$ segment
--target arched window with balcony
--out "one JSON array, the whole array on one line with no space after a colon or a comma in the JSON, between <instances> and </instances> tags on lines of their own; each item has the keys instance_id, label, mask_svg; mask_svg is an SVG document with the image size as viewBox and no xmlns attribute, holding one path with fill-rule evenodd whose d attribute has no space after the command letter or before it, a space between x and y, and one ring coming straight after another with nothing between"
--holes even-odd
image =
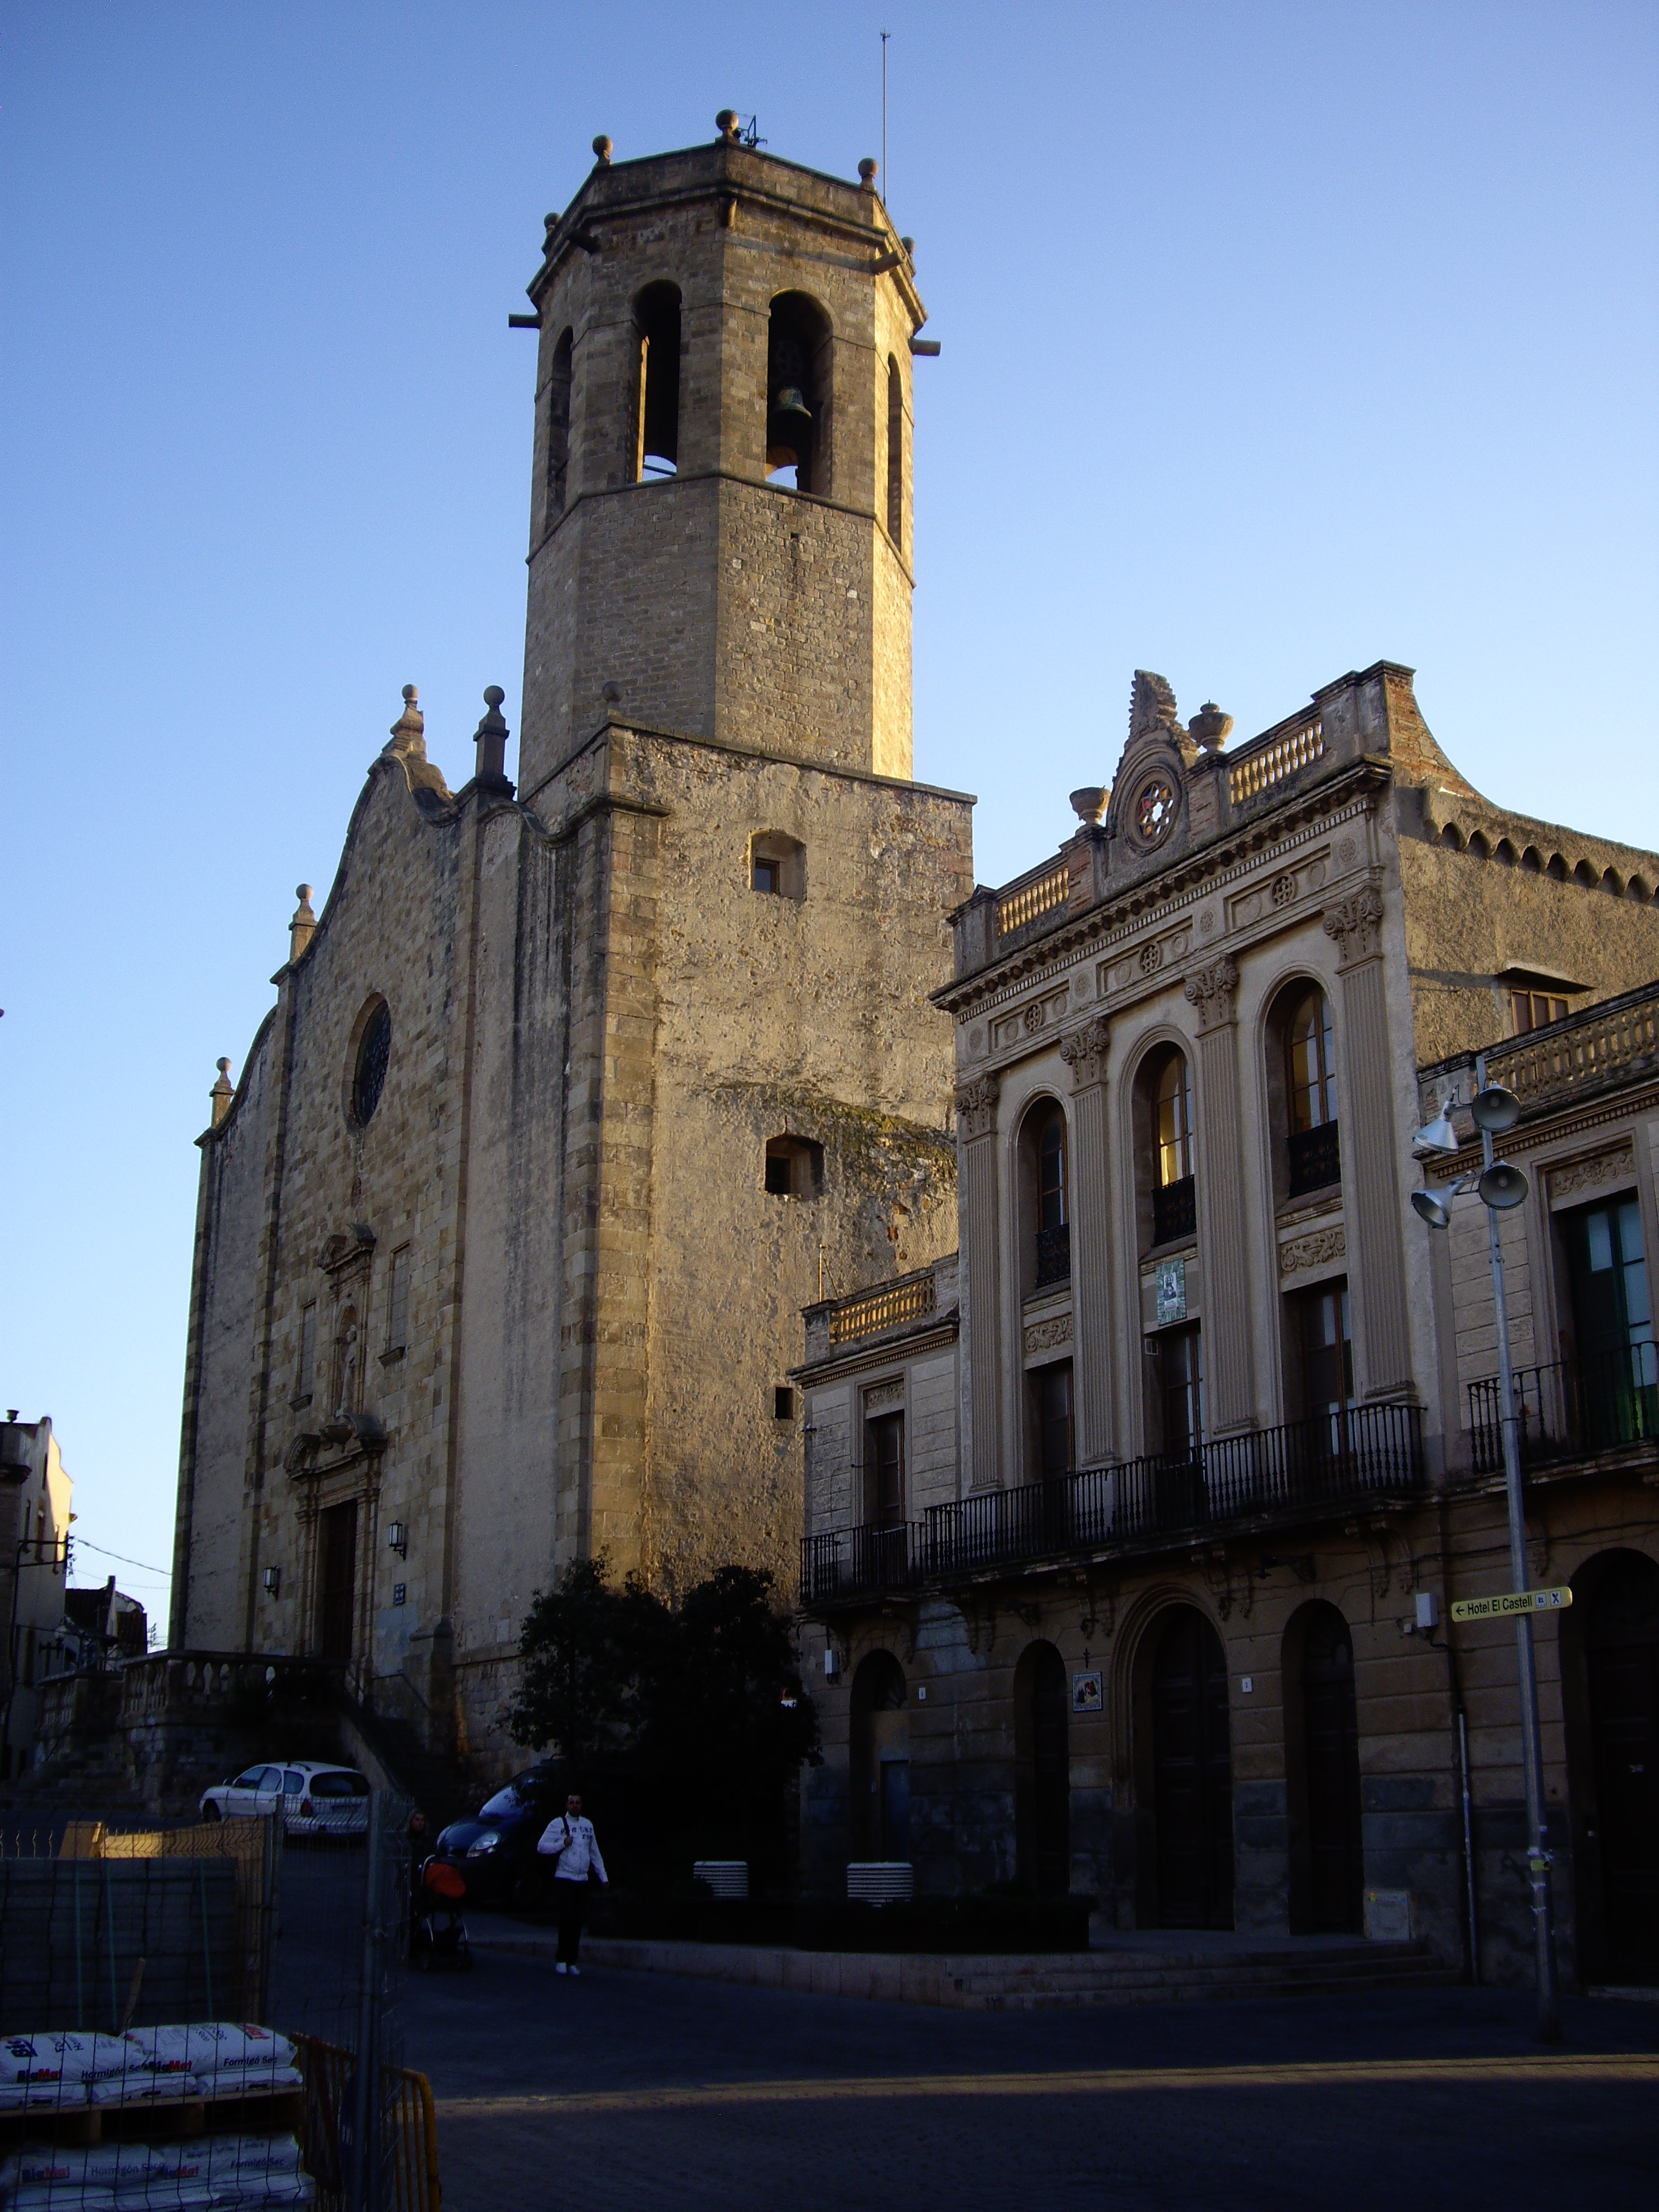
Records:
<instances>
[{"instance_id":1,"label":"arched window with balcony","mask_svg":"<svg viewBox=\"0 0 1659 2212\"><path fill-rule=\"evenodd\" d=\"M659 282L647 286L635 301L635 321L640 335L640 388L635 481L646 481L677 474L680 392L681 304L679 289L670 282Z\"/></svg>"},{"instance_id":2,"label":"arched window with balcony","mask_svg":"<svg viewBox=\"0 0 1659 2212\"><path fill-rule=\"evenodd\" d=\"M1069 1180L1066 1127L1064 1109L1054 1099L1044 1099L1032 1108L1022 1132L1023 1175L1028 1195L1030 1244L1026 1278L1031 1290L1041 1290L1067 1282L1071 1273Z\"/></svg>"},{"instance_id":3,"label":"arched window with balcony","mask_svg":"<svg viewBox=\"0 0 1659 2212\"><path fill-rule=\"evenodd\" d=\"M831 392L832 351L829 322L823 310L805 294L792 292L779 295L772 301L769 324L764 465L767 480L780 488L825 495L830 491L830 404Z\"/></svg>"},{"instance_id":4,"label":"arched window with balcony","mask_svg":"<svg viewBox=\"0 0 1659 2212\"><path fill-rule=\"evenodd\" d=\"M1153 1247L1177 1243L1195 1235L1195 1198L1193 1092L1190 1062L1179 1048L1170 1048L1148 1067L1145 1085L1148 1108L1152 1204L1151 1241Z\"/></svg>"},{"instance_id":5,"label":"arched window with balcony","mask_svg":"<svg viewBox=\"0 0 1659 2212\"><path fill-rule=\"evenodd\" d=\"M1291 1200L1340 1182L1340 1172L1334 1031L1328 1000L1319 987L1304 981L1289 985L1276 1004L1272 1026L1277 1034L1270 1068L1280 1094L1274 1119L1283 1132L1283 1195Z\"/></svg>"}]
</instances>

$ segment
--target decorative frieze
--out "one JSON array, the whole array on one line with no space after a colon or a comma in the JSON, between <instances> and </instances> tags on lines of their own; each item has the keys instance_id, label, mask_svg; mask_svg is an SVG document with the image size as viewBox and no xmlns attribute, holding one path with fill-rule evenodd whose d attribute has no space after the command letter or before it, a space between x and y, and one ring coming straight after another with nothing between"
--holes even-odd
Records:
<instances>
[{"instance_id":1,"label":"decorative frieze","mask_svg":"<svg viewBox=\"0 0 1659 2212\"><path fill-rule=\"evenodd\" d=\"M1196 1008L1200 1035L1233 1021L1240 973L1231 956L1225 956L1188 975L1184 986L1184 998Z\"/></svg>"},{"instance_id":2,"label":"decorative frieze","mask_svg":"<svg viewBox=\"0 0 1659 2212\"><path fill-rule=\"evenodd\" d=\"M1063 1038L1060 1048L1061 1057L1072 1071L1073 1089L1079 1091L1104 1081L1109 1035L1109 1025L1105 1017L1097 1016L1083 1027Z\"/></svg>"},{"instance_id":3,"label":"decorative frieze","mask_svg":"<svg viewBox=\"0 0 1659 2212\"><path fill-rule=\"evenodd\" d=\"M1285 1240L1279 1248L1279 1272L1282 1278L1321 1268L1346 1258L1346 1231L1343 1225L1338 1224Z\"/></svg>"},{"instance_id":4,"label":"decorative frieze","mask_svg":"<svg viewBox=\"0 0 1659 2212\"><path fill-rule=\"evenodd\" d=\"M878 1382L866 1389L862 1399L867 1413L891 1406L901 1405L905 1397L906 1384L902 1376Z\"/></svg>"},{"instance_id":5,"label":"decorative frieze","mask_svg":"<svg viewBox=\"0 0 1659 2212\"><path fill-rule=\"evenodd\" d=\"M1000 1080L994 1073L987 1073L956 1088L955 1103L961 1134L968 1142L990 1134L994 1131Z\"/></svg>"},{"instance_id":6,"label":"decorative frieze","mask_svg":"<svg viewBox=\"0 0 1659 2212\"><path fill-rule=\"evenodd\" d=\"M1027 1356L1067 1346L1073 1341L1073 1329L1072 1315L1068 1312L1028 1326L1024 1332L1024 1346Z\"/></svg>"},{"instance_id":7,"label":"decorative frieze","mask_svg":"<svg viewBox=\"0 0 1659 2212\"><path fill-rule=\"evenodd\" d=\"M1350 966L1376 956L1380 948L1380 935L1384 910L1381 891L1373 884L1368 884L1338 902L1325 914L1322 925L1325 933L1338 943L1342 965Z\"/></svg>"},{"instance_id":8,"label":"decorative frieze","mask_svg":"<svg viewBox=\"0 0 1659 2212\"><path fill-rule=\"evenodd\" d=\"M1635 1171L1632 1144L1627 1140L1617 1146L1588 1158L1572 1162L1550 1170L1548 1179L1551 1204L1560 1205L1575 1197L1630 1178Z\"/></svg>"}]
</instances>

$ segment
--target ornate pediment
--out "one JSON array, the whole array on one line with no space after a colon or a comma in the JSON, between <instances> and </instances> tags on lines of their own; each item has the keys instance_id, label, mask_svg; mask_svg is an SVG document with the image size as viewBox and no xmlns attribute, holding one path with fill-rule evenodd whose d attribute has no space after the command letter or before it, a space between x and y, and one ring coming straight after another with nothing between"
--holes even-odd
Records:
<instances>
[{"instance_id":1,"label":"ornate pediment","mask_svg":"<svg viewBox=\"0 0 1659 2212\"><path fill-rule=\"evenodd\" d=\"M349 1231L336 1232L328 1237L318 1255L317 1264L321 1270L337 1278L352 1268L354 1265L367 1266L376 1242L375 1231L366 1224L351 1224Z\"/></svg>"},{"instance_id":2,"label":"ornate pediment","mask_svg":"<svg viewBox=\"0 0 1659 2212\"><path fill-rule=\"evenodd\" d=\"M1113 781L1105 825L1127 866L1183 842L1187 830L1186 775L1200 752L1179 720L1174 690L1163 677L1145 670L1135 672L1130 708L1129 736Z\"/></svg>"}]
</instances>

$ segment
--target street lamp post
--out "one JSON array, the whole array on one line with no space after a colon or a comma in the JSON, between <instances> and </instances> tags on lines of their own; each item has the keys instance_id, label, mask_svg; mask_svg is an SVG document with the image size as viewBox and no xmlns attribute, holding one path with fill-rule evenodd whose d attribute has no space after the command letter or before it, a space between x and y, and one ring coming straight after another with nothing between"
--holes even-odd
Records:
<instances>
[{"instance_id":1,"label":"street lamp post","mask_svg":"<svg viewBox=\"0 0 1659 2212\"><path fill-rule=\"evenodd\" d=\"M1509 1334L1499 1214L1522 1202L1528 1193L1528 1180L1519 1168L1495 1160L1494 1135L1513 1127L1520 1115L1519 1101L1510 1091L1487 1084L1485 1053L1476 1056L1476 1095L1470 1108L1482 1139L1482 1170L1455 1186L1453 1194L1474 1187L1486 1207L1498 1367L1500 1414L1513 1589L1519 1595L1528 1589L1518 1424ZM1559 2041L1561 2029L1547 1813L1532 1616L1524 1611L1516 1616L1518 1680L1529 1844L1528 1870L1534 1922L1540 2039ZM1413 1207L1431 1227L1447 1228L1450 1212L1443 1201L1425 1190L1413 1194ZM1443 1115L1419 1133L1419 1149L1431 1153L1457 1149Z\"/></svg>"}]
</instances>

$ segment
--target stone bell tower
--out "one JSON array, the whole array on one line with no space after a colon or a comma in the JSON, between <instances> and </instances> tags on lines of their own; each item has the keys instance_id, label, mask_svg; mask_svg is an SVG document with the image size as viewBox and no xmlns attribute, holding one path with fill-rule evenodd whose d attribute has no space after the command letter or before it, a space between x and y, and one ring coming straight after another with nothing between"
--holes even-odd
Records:
<instances>
[{"instance_id":1,"label":"stone bell tower","mask_svg":"<svg viewBox=\"0 0 1659 2212\"><path fill-rule=\"evenodd\" d=\"M526 799L612 711L635 725L901 779L911 775L911 344L924 319L908 246L895 235L867 161L857 186L744 146L727 111L714 143L636 161L612 161L609 139L595 140L596 165L563 216L548 217L544 262L529 289L540 327L520 783Z\"/></svg>"}]
</instances>

